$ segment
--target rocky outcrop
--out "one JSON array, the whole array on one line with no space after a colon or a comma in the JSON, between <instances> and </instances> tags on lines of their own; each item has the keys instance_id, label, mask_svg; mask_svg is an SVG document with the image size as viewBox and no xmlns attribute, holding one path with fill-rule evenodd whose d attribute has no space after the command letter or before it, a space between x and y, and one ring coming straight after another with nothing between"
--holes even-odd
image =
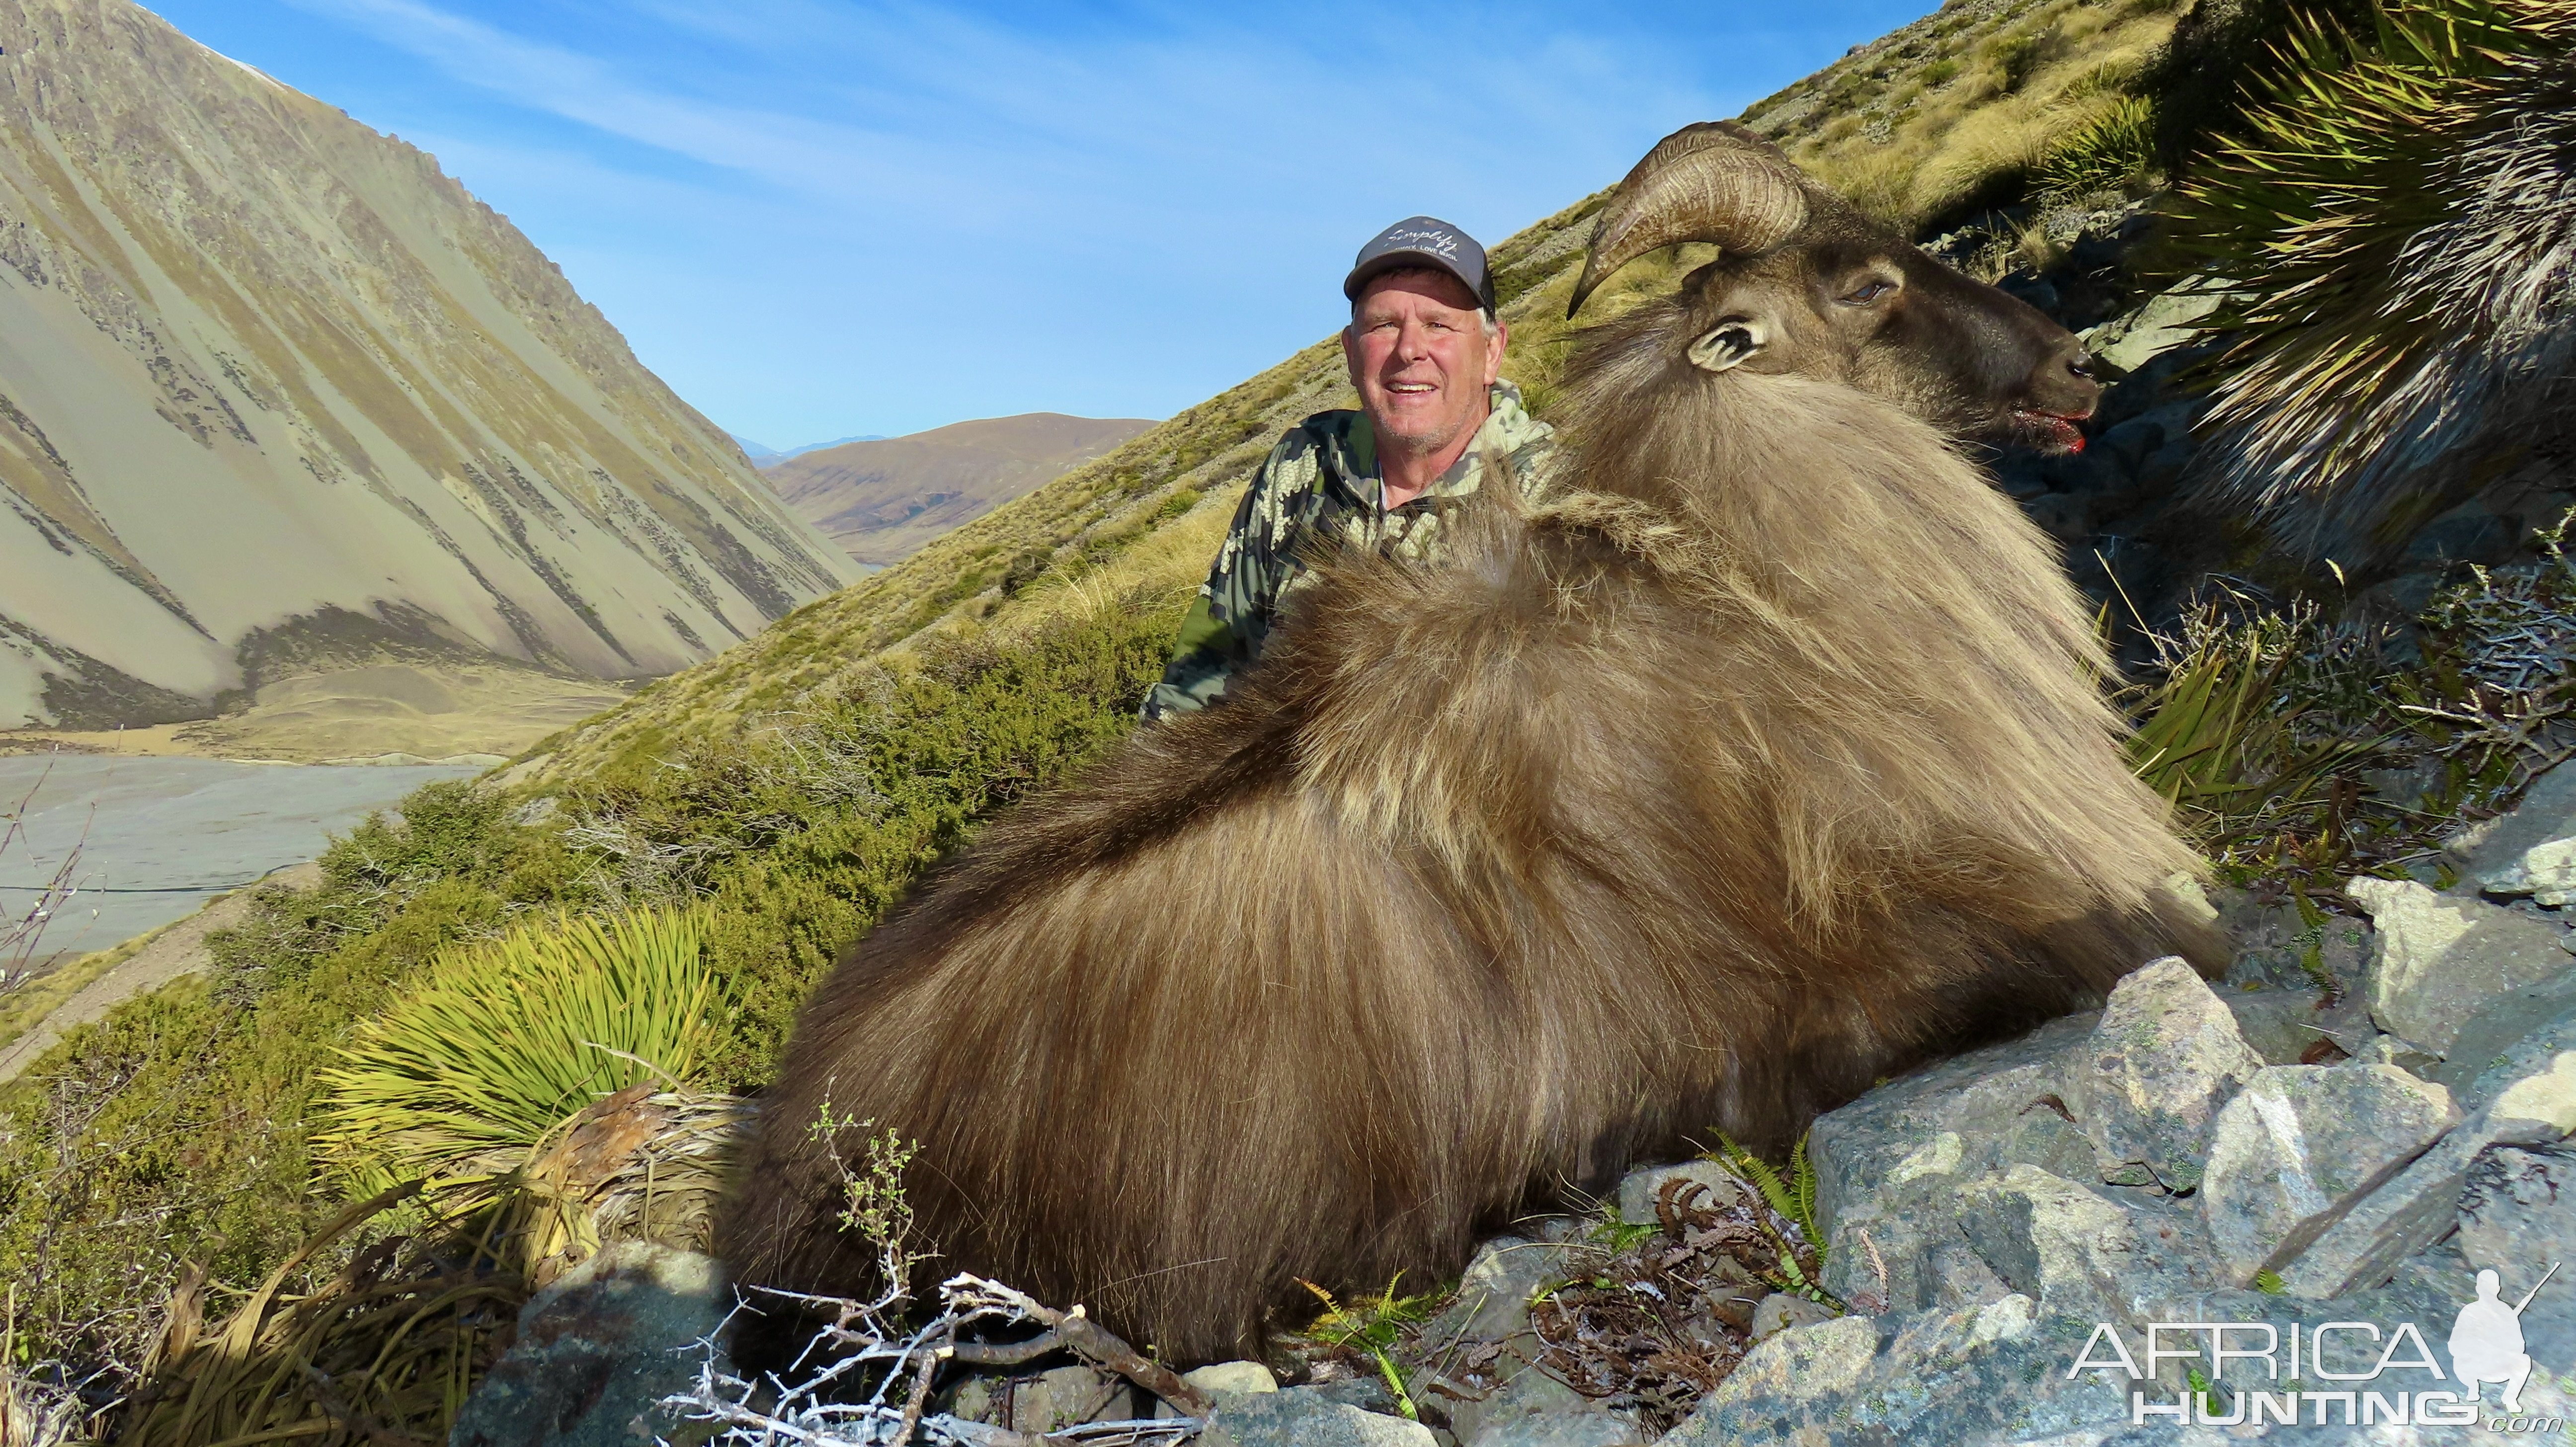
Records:
<instances>
[{"instance_id":1,"label":"rocky outcrop","mask_svg":"<svg viewBox=\"0 0 2576 1447\"><path fill-rule=\"evenodd\" d=\"M846 558L776 501L730 441L639 364L617 332L522 235L414 148L196 44L129 0L0 0L0 580L0 723L100 727L198 717L293 660L379 649L530 660L562 673L621 679L664 674L698 661L852 576Z\"/></svg>"}]
</instances>

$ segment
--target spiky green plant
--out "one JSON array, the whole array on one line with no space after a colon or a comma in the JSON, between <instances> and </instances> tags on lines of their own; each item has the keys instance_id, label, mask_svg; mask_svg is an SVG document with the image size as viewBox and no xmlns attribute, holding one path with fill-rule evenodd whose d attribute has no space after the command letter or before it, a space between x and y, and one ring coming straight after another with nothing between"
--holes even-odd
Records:
<instances>
[{"instance_id":1,"label":"spiky green plant","mask_svg":"<svg viewBox=\"0 0 2576 1447\"><path fill-rule=\"evenodd\" d=\"M448 953L383 1014L361 1024L326 1072L317 1140L363 1179L373 1170L436 1176L468 1169L477 1161L513 1164L566 1117L601 1096L641 1083L691 1084L721 1025L722 993L701 949L706 922L700 911L654 910L614 918L554 917Z\"/></svg>"},{"instance_id":2,"label":"spiky green plant","mask_svg":"<svg viewBox=\"0 0 2576 1447\"><path fill-rule=\"evenodd\" d=\"M2363 28L2302 19L2277 48L2265 102L2184 187L2171 231L2181 251L2231 295L2205 326L2240 338L2225 360L2201 458L2206 489L2271 516L2285 540L2317 556L2364 562L2383 555L2557 419L2576 342L2576 6L2565 0L2392 0Z\"/></svg>"}]
</instances>

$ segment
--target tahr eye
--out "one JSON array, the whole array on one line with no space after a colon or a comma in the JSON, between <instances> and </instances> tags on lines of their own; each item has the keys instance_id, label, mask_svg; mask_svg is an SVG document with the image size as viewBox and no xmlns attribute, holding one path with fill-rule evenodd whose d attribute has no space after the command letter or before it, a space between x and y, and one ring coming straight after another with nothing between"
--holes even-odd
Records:
<instances>
[{"instance_id":1,"label":"tahr eye","mask_svg":"<svg viewBox=\"0 0 2576 1447\"><path fill-rule=\"evenodd\" d=\"M1840 299L1845 305L1866 305L1897 289L1894 283L1878 278L1873 278L1864 282L1855 290Z\"/></svg>"}]
</instances>

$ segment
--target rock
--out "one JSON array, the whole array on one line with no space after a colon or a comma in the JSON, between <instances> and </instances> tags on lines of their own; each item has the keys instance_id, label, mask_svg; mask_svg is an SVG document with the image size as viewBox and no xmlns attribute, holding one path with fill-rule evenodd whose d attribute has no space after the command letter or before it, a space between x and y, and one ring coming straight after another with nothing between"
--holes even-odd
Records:
<instances>
[{"instance_id":1,"label":"rock","mask_svg":"<svg viewBox=\"0 0 2576 1447\"><path fill-rule=\"evenodd\" d=\"M1546 1284L1565 1278L1572 1246L1502 1236L1481 1246L1462 1277L1455 1302L1425 1327L1425 1339L1436 1342L1500 1340L1527 1331L1530 1298Z\"/></svg>"},{"instance_id":2,"label":"rock","mask_svg":"<svg viewBox=\"0 0 2576 1447\"><path fill-rule=\"evenodd\" d=\"M1876 1321L1865 1316L1845 1316L1782 1332L1753 1347L1708 1400L1712 1404L1758 1396L1812 1399L1849 1389L1860 1381L1878 1350L1879 1338Z\"/></svg>"},{"instance_id":3,"label":"rock","mask_svg":"<svg viewBox=\"0 0 2576 1447\"><path fill-rule=\"evenodd\" d=\"M2106 1320L2124 1318L2133 1294L2128 1279L2143 1262L2143 1248L2128 1212L2085 1186L2029 1166L2017 1166L1971 1185L1961 1193L1960 1225L1971 1249L2013 1291L2027 1295L2054 1310Z\"/></svg>"},{"instance_id":4,"label":"rock","mask_svg":"<svg viewBox=\"0 0 2576 1447\"><path fill-rule=\"evenodd\" d=\"M1630 1225L1660 1225L1657 1209L1658 1197L1666 1182L1678 1179L1706 1185L1708 1192L1695 1198L1698 1205L1720 1209L1743 1198L1744 1186L1729 1169L1717 1163L1704 1160L1649 1167L1632 1172L1620 1182L1616 1198L1621 1222Z\"/></svg>"},{"instance_id":5,"label":"rock","mask_svg":"<svg viewBox=\"0 0 2576 1447\"><path fill-rule=\"evenodd\" d=\"M1274 1392L1280 1389L1275 1377L1267 1366L1254 1361L1232 1361L1203 1366L1181 1374L1184 1381L1205 1392L1246 1394Z\"/></svg>"},{"instance_id":6,"label":"rock","mask_svg":"<svg viewBox=\"0 0 2576 1447\"><path fill-rule=\"evenodd\" d=\"M2105 1180L2141 1185L2135 1167L2169 1190L2187 1191L2199 1183L2209 1131L2221 1102L2265 1066L2240 1033L2233 1015L2184 959L2169 956L2128 975L2116 987L2070 1079L2067 1102L2097 1151Z\"/></svg>"},{"instance_id":7,"label":"rock","mask_svg":"<svg viewBox=\"0 0 2576 1447\"><path fill-rule=\"evenodd\" d=\"M1923 1447L2052 1441L2093 1447L2127 1422L2126 1381L2114 1386L2088 1374L2070 1381L2065 1370L2082 1350L2091 1322L2040 1311L2027 1296L2008 1295L1988 1303L1867 1322L1850 1317L1784 1334L1754 1348L1741 1367L1663 1440L1670 1447L1870 1447L1874 1444L1915 1443ZM1768 1358L1775 1347L1821 1337L1801 1361Z\"/></svg>"},{"instance_id":8,"label":"rock","mask_svg":"<svg viewBox=\"0 0 2576 1447\"><path fill-rule=\"evenodd\" d=\"M2272 989L2253 992L2227 991L2219 995L2231 1012L2246 1043L2269 1065L2297 1064L2316 1041L2331 1038L2319 1027L2321 995L2313 991Z\"/></svg>"},{"instance_id":9,"label":"rock","mask_svg":"<svg viewBox=\"0 0 2576 1447\"><path fill-rule=\"evenodd\" d=\"M2093 1175L2094 1149L2065 1111L2067 1064L2089 1038L2094 1016L2075 1016L2050 1023L2022 1039L1932 1065L1886 1084L1814 1122L1808 1154L1818 1174L1818 1222L1830 1243L1825 1288L1847 1301L1872 1298L1883 1308L1909 1309L1987 1299L2002 1286L1950 1230L1958 1184L2014 1164L2030 1164L2061 1175Z\"/></svg>"},{"instance_id":10,"label":"rock","mask_svg":"<svg viewBox=\"0 0 2576 1447\"><path fill-rule=\"evenodd\" d=\"M1412 1420L1372 1413L1329 1400L1312 1389L1301 1387L1221 1398L1198 1442L1205 1447L1435 1447L1431 1430Z\"/></svg>"},{"instance_id":11,"label":"rock","mask_svg":"<svg viewBox=\"0 0 2576 1447\"><path fill-rule=\"evenodd\" d=\"M1048 1434L1097 1420L1120 1420L1129 1415L1126 1383L1087 1366L1076 1364L1054 1368L1027 1378L1006 1379L998 1396L996 1416L1008 1416L1002 1424L1023 1433Z\"/></svg>"},{"instance_id":12,"label":"rock","mask_svg":"<svg viewBox=\"0 0 2576 1447\"><path fill-rule=\"evenodd\" d=\"M2349 880L2345 891L2372 915L2375 927L2368 988L2371 1015L2381 1028L2446 1056L2462 1027L2492 997L2554 977L2568 968L2569 955L2558 946L2559 927L2478 901L2443 896L2418 883L2364 878Z\"/></svg>"},{"instance_id":13,"label":"rock","mask_svg":"<svg viewBox=\"0 0 2576 1447\"><path fill-rule=\"evenodd\" d=\"M1456 1403L1451 1410L1452 1428L1462 1447L1608 1447L1644 1441L1644 1435L1633 1421L1599 1406L1537 1368L1524 1368L1485 1398Z\"/></svg>"},{"instance_id":14,"label":"rock","mask_svg":"<svg viewBox=\"0 0 2576 1447\"><path fill-rule=\"evenodd\" d=\"M2539 776L2527 788L2520 802L2508 813L2461 830L2445 841L2445 852L2458 861L2463 881L2457 892L2472 892L2486 876L2504 871L2532 849L2553 840L2576 836L2576 769L2561 766Z\"/></svg>"},{"instance_id":15,"label":"rock","mask_svg":"<svg viewBox=\"0 0 2576 1447\"><path fill-rule=\"evenodd\" d=\"M1473 1439L1460 1439L1463 1447L1625 1447L1646 1442L1648 1437L1635 1423L1605 1410L1588 1409L1525 1415L1499 1425Z\"/></svg>"},{"instance_id":16,"label":"rock","mask_svg":"<svg viewBox=\"0 0 2576 1447\"><path fill-rule=\"evenodd\" d=\"M2217 295L2186 294L2178 290L2158 293L2127 314L2085 332L2087 349L2098 359L2123 372L2135 372L2166 351L2195 342L2200 335L2194 324L2217 306Z\"/></svg>"},{"instance_id":17,"label":"rock","mask_svg":"<svg viewBox=\"0 0 2576 1447\"><path fill-rule=\"evenodd\" d=\"M2479 1107L2513 1075L2516 1055L2526 1056L2524 1066L2561 1048L2576 1048L2576 969L2545 981L2511 990L2490 998L2459 1030L2446 1059L2421 1072L2461 1093L2465 1110ZM2496 1076L2481 1093L2478 1083L2492 1071Z\"/></svg>"},{"instance_id":18,"label":"rock","mask_svg":"<svg viewBox=\"0 0 2576 1447\"><path fill-rule=\"evenodd\" d=\"M2491 1144L2554 1144L2576 1128L2576 1048L2528 1062L2527 1070L2502 1083L2485 1106L2404 1169L2340 1213L2295 1259L2274 1263L2289 1294L2320 1300L2386 1281L2398 1263L2449 1231L2470 1164Z\"/></svg>"},{"instance_id":19,"label":"rock","mask_svg":"<svg viewBox=\"0 0 2576 1447\"><path fill-rule=\"evenodd\" d=\"M2286 1245L2295 1251L2333 1219L2338 1209L2416 1156L2461 1118L2448 1090L2388 1065L2347 1064L2336 1066L2273 1066L2262 1071L2219 1112L2197 1206L2230 1278L2242 1284Z\"/></svg>"},{"instance_id":20,"label":"rock","mask_svg":"<svg viewBox=\"0 0 2576 1447\"><path fill-rule=\"evenodd\" d=\"M2507 561L2514 555L2516 529L2514 524L2473 502L2418 527L2400 553L2400 564L2413 568L2448 570L2462 563L2491 564Z\"/></svg>"},{"instance_id":21,"label":"rock","mask_svg":"<svg viewBox=\"0 0 2576 1447\"><path fill-rule=\"evenodd\" d=\"M687 1348L714 1336L734 1302L712 1257L641 1242L615 1244L568 1271L522 1307L515 1341L460 1409L450 1432L449 1447L626 1447L676 1430L679 1418L658 1401L695 1383L705 1354Z\"/></svg>"},{"instance_id":22,"label":"rock","mask_svg":"<svg viewBox=\"0 0 2576 1447\"><path fill-rule=\"evenodd\" d=\"M1783 1293L1771 1293L1755 1306L1749 1335L1756 1343L1783 1331L1830 1319L1835 1315L1833 1311L1817 1302Z\"/></svg>"},{"instance_id":23,"label":"rock","mask_svg":"<svg viewBox=\"0 0 2576 1447\"><path fill-rule=\"evenodd\" d=\"M2549 1263L2565 1261L2576 1269L2576 1145L2491 1146L2479 1153L2466 1171L2458 1205L2459 1247L2474 1267L2541 1270Z\"/></svg>"},{"instance_id":24,"label":"rock","mask_svg":"<svg viewBox=\"0 0 2576 1447\"><path fill-rule=\"evenodd\" d=\"M2427 1079L2437 1078L2431 1073L2441 1064L2441 1058L2396 1035L2375 1034L2352 1053L2355 1063L2389 1065Z\"/></svg>"},{"instance_id":25,"label":"rock","mask_svg":"<svg viewBox=\"0 0 2576 1447\"><path fill-rule=\"evenodd\" d=\"M2482 893L2506 896L2528 895L2539 905L2555 908L2576 902L2576 837L2549 840L2524 852L2519 858L2479 879Z\"/></svg>"},{"instance_id":26,"label":"rock","mask_svg":"<svg viewBox=\"0 0 2576 1447\"><path fill-rule=\"evenodd\" d=\"M2032 522L2051 537L2067 544L2089 537L2092 530L2091 506L2089 498L2071 493L2054 492L2037 496L2025 504L2025 511Z\"/></svg>"}]
</instances>

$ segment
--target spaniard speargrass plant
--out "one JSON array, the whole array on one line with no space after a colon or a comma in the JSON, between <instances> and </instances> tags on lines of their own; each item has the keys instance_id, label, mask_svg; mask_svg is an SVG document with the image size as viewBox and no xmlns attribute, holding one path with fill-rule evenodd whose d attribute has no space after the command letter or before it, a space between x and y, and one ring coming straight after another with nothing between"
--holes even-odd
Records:
<instances>
[{"instance_id":1,"label":"spaniard speargrass plant","mask_svg":"<svg viewBox=\"0 0 2576 1447\"><path fill-rule=\"evenodd\" d=\"M2185 182L2170 232L2183 258L2225 286L2227 298L2203 326L2238 339L2225 358L2200 457L2204 490L2269 518L2283 541L2311 555L2358 563L2377 559L2547 434L2562 431L2576 349L2576 7L2565 0L2395 0L2357 27L2302 19L2275 49L2272 81L2242 130Z\"/></svg>"},{"instance_id":2,"label":"spaniard speargrass plant","mask_svg":"<svg viewBox=\"0 0 2576 1447\"><path fill-rule=\"evenodd\" d=\"M335 1067L324 1070L316 1140L370 1185L383 1185L379 1175L440 1177L494 1152L524 1153L569 1116L598 1098L639 1085L691 1083L720 1026L723 998L702 949L707 922L701 912L656 910L614 918L562 917L518 926L496 939L452 949L384 1012L361 1023Z\"/></svg>"}]
</instances>

